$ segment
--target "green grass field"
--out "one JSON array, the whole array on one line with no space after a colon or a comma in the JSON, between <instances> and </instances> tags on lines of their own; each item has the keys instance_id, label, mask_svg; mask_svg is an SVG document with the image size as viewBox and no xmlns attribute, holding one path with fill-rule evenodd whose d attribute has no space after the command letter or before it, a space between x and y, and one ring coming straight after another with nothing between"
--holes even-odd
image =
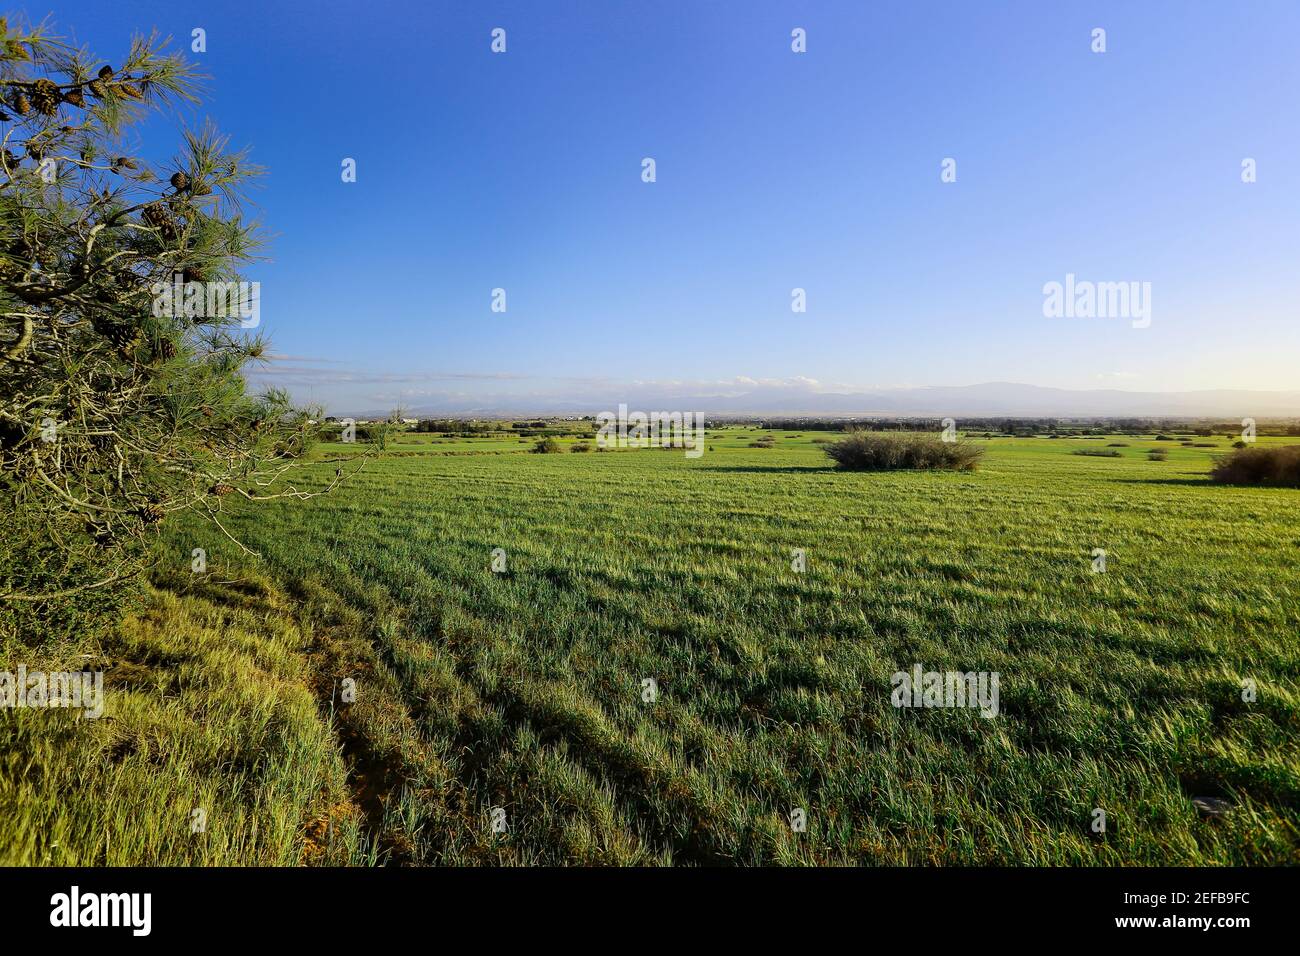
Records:
<instances>
[{"instance_id":1,"label":"green grass field","mask_svg":"<svg viewBox=\"0 0 1300 956\"><path fill-rule=\"evenodd\" d=\"M734 428L711 432L702 458L662 449L533 456L532 441L401 436L333 495L230 509L222 523L258 560L212 526L193 522L169 529L146 604L118 633L80 651L108 670L108 718L92 723L17 711L0 721L0 844L3 863L1252 864L1300 862L1300 491L1215 486L1205 476L1225 438L1206 448L1142 438L989 440L978 472L835 472L810 433L774 431L775 448L749 447L764 431ZM922 668L999 673L1000 714L891 706L891 673ZM337 465L329 459L294 479L298 488L322 487ZM1191 801L1207 795L1228 801L1226 813L1206 816ZM319 458L356 455L360 445L323 445ZM191 550L207 551L208 574L190 574ZM1114 449L1119 457L1076 456L1078 448ZM791 809L805 810L806 832L791 830ZM506 574L490 570L495 548L505 549ZM792 570L792 549L806 550L806 572ZM1107 551L1105 573L1093 573L1093 549ZM356 702L342 701L343 679L355 681ZM1096 808L1106 811L1106 832L1092 832ZM645 678L657 682L657 700L643 700ZM504 810L505 832L493 832L493 809Z\"/></svg>"}]
</instances>

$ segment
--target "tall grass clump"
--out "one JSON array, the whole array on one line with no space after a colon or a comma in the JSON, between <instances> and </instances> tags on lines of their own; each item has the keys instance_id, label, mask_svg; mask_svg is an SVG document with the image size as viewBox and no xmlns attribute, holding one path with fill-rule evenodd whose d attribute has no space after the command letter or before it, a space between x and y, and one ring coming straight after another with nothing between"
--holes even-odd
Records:
<instances>
[{"instance_id":1,"label":"tall grass clump","mask_svg":"<svg viewBox=\"0 0 1300 956\"><path fill-rule=\"evenodd\" d=\"M919 434L881 433L857 431L823 449L841 470L868 471L891 470L927 470L940 469L964 471L975 470L984 453L983 449L966 442L946 442L935 436Z\"/></svg>"},{"instance_id":2,"label":"tall grass clump","mask_svg":"<svg viewBox=\"0 0 1300 956\"><path fill-rule=\"evenodd\" d=\"M1211 471L1211 478L1215 483L1225 484L1300 487L1300 444L1268 447L1247 447L1236 450L1218 460Z\"/></svg>"}]
</instances>

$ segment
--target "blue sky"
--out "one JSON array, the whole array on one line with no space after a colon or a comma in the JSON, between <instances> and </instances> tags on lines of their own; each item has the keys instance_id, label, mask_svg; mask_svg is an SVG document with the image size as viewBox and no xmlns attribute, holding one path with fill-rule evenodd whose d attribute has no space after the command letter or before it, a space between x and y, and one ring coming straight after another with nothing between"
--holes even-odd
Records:
<instances>
[{"instance_id":1,"label":"blue sky","mask_svg":"<svg viewBox=\"0 0 1300 956\"><path fill-rule=\"evenodd\" d=\"M520 407L556 399L606 401L634 388L689 391L775 386L814 390L1010 381L1061 387L1151 390L1296 387L1300 300L1300 4L1285 2L1004 3L736 2L300 3L77 2L53 10L58 32L119 57L131 31L157 28L188 48L192 28L207 30L207 52L193 57L212 78L206 114L270 172L254 198L274 241L247 277L262 282L262 322L282 359L260 376L341 413L512 400ZM1072 273L1085 280L1151 282L1151 327L1120 319L1044 318L1042 286ZM793 287L807 289L807 313L790 311ZM490 31L506 29L507 53L490 52ZM1257 160L1258 182L1240 182L1244 157ZM357 183L341 182L342 158L357 160ZM940 182L940 162L956 159L957 182ZM807 53L791 52L793 28L807 30ZM1090 51L1092 28L1106 29L1106 53ZM489 310L495 287L506 289L508 312ZM656 160L657 182L641 182L642 158Z\"/></svg>"}]
</instances>

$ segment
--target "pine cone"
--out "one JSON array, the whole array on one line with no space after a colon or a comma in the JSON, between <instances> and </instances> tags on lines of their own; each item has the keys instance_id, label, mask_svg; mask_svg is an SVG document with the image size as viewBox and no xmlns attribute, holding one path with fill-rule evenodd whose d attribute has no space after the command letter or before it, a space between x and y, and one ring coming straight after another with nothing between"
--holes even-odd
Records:
<instances>
[{"instance_id":1,"label":"pine cone","mask_svg":"<svg viewBox=\"0 0 1300 956\"><path fill-rule=\"evenodd\" d=\"M217 483L209 488L209 493L219 497L225 496L231 493L235 490L232 485L225 483Z\"/></svg>"},{"instance_id":2,"label":"pine cone","mask_svg":"<svg viewBox=\"0 0 1300 956\"><path fill-rule=\"evenodd\" d=\"M100 80L106 80L111 78L114 74L113 68L105 64L98 72L98 76Z\"/></svg>"},{"instance_id":3,"label":"pine cone","mask_svg":"<svg viewBox=\"0 0 1300 956\"><path fill-rule=\"evenodd\" d=\"M185 266L182 271L182 277L184 282L205 282L205 274L201 267L195 266Z\"/></svg>"},{"instance_id":4,"label":"pine cone","mask_svg":"<svg viewBox=\"0 0 1300 956\"><path fill-rule=\"evenodd\" d=\"M159 358L165 361L169 361L175 358L177 353L177 348L175 342L169 339L163 339L159 344L156 353Z\"/></svg>"},{"instance_id":5,"label":"pine cone","mask_svg":"<svg viewBox=\"0 0 1300 956\"><path fill-rule=\"evenodd\" d=\"M117 89L121 91L124 95L137 100L143 99L143 94L139 88L131 84L125 83L117 84Z\"/></svg>"},{"instance_id":6,"label":"pine cone","mask_svg":"<svg viewBox=\"0 0 1300 956\"><path fill-rule=\"evenodd\" d=\"M33 85L31 97L31 101L39 113L46 116L51 116L55 115L62 97L55 83L45 78L39 78Z\"/></svg>"},{"instance_id":7,"label":"pine cone","mask_svg":"<svg viewBox=\"0 0 1300 956\"><path fill-rule=\"evenodd\" d=\"M163 508L155 503L149 503L136 509L137 516L146 524L152 524L162 520L165 516L165 512Z\"/></svg>"},{"instance_id":8,"label":"pine cone","mask_svg":"<svg viewBox=\"0 0 1300 956\"><path fill-rule=\"evenodd\" d=\"M20 93L14 98L13 105L14 110L20 115L27 115L31 110L31 102L25 94Z\"/></svg>"},{"instance_id":9,"label":"pine cone","mask_svg":"<svg viewBox=\"0 0 1300 956\"><path fill-rule=\"evenodd\" d=\"M84 107L85 103L84 96L82 92L79 88L75 88L63 94L63 101L78 107Z\"/></svg>"},{"instance_id":10,"label":"pine cone","mask_svg":"<svg viewBox=\"0 0 1300 956\"><path fill-rule=\"evenodd\" d=\"M106 97L107 91L102 82L98 80L92 80L87 85L88 90L96 97L102 100Z\"/></svg>"},{"instance_id":11,"label":"pine cone","mask_svg":"<svg viewBox=\"0 0 1300 956\"><path fill-rule=\"evenodd\" d=\"M182 171L178 171L170 177L170 184L178 191L186 188L189 184L189 180L186 174Z\"/></svg>"},{"instance_id":12,"label":"pine cone","mask_svg":"<svg viewBox=\"0 0 1300 956\"><path fill-rule=\"evenodd\" d=\"M114 347L126 354L136 344L139 338L139 330L134 326L127 324L121 324L109 325L105 324L100 330Z\"/></svg>"},{"instance_id":13,"label":"pine cone","mask_svg":"<svg viewBox=\"0 0 1300 956\"><path fill-rule=\"evenodd\" d=\"M148 205L142 210L142 216L147 225L159 230L163 237L169 241L175 238L175 221L162 205L156 202Z\"/></svg>"}]
</instances>

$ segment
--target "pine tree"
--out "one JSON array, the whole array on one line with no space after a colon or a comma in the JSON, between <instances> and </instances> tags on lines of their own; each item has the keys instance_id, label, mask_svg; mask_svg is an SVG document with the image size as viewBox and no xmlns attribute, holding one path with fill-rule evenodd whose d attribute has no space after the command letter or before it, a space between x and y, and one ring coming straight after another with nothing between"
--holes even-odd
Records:
<instances>
[{"instance_id":1,"label":"pine tree","mask_svg":"<svg viewBox=\"0 0 1300 956\"><path fill-rule=\"evenodd\" d=\"M110 66L48 34L46 26L13 25L0 18L0 425L0 602L0 638L45 639L87 627L86 613L109 611L148 560L150 537L168 516L189 509L216 521L224 501L273 495L273 481L303 453L312 437L313 409L294 409L283 392L253 396L245 386L244 367L264 354L265 341L245 328L238 308L197 310L160 307L160 293L180 280L237 283L259 246L259 227L243 219L244 190L258 171L210 125L182 132L183 147L168 165L122 154L123 132L152 113L197 103L199 75L157 35L134 38L124 62Z\"/></svg>"}]
</instances>

